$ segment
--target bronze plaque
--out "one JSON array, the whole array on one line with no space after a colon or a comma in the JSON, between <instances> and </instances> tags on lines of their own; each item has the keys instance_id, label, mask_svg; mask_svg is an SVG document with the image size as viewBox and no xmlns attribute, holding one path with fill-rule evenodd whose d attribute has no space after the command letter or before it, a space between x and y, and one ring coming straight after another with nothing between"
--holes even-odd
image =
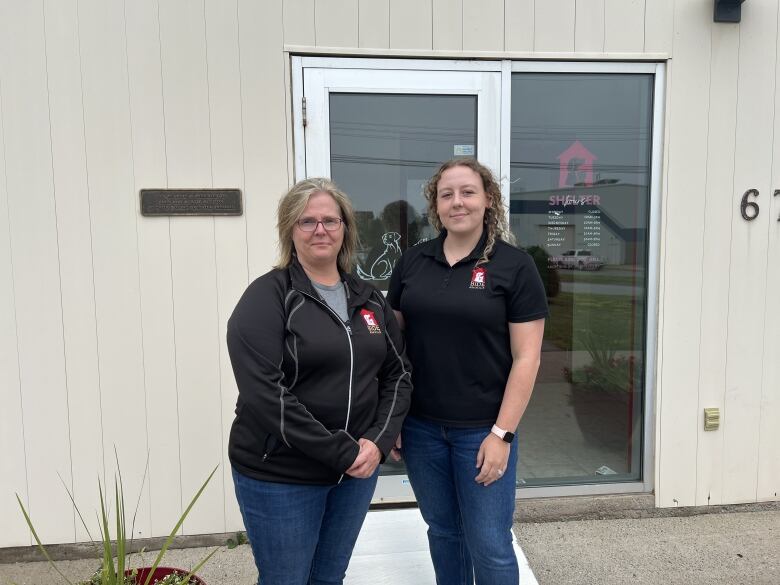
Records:
<instances>
[{"instance_id":1,"label":"bronze plaque","mask_svg":"<svg viewBox=\"0 0 780 585\"><path fill-rule=\"evenodd\" d=\"M243 215L241 189L141 189L140 194L141 213L145 216L190 216Z\"/></svg>"}]
</instances>

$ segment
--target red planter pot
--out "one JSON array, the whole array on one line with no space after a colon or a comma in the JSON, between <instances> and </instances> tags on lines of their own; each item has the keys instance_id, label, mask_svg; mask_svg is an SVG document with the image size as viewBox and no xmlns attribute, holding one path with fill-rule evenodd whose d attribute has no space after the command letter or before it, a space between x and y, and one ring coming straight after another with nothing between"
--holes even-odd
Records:
<instances>
[{"instance_id":1,"label":"red planter pot","mask_svg":"<svg viewBox=\"0 0 780 585\"><path fill-rule=\"evenodd\" d=\"M157 579L161 579L174 572L180 573L185 575L189 573L189 571L182 569L171 567L162 567L158 566L152 574L151 585ZM143 585L151 568L149 567L137 568L136 584ZM190 578L190 582L196 585L206 585L205 581L195 575ZM126 571L126 574L130 574L132 571Z\"/></svg>"}]
</instances>

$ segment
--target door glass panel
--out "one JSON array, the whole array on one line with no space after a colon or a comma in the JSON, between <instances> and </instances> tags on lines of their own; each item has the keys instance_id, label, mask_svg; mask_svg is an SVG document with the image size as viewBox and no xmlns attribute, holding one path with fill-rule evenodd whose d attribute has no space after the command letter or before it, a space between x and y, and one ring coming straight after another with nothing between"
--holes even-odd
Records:
<instances>
[{"instance_id":1,"label":"door glass panel","mask_svg":"<svg viewBox=\"0 0 780 585\"><path fill-rule=\"evenodd\" d=\"M436 236L428 222L426 202L422 194L423 185L440 163L456 156L477 156L477 97L473 95L439 95L330 93L330 153L331 177L350 197L355 208L361 245L357 251L357 276L386 291L392 270L401 254L407 247Z\"/></svg>"},{"instance_id":2,"label":"door glass panel","mask_svg":"<svg viewBox=\"0 0 780 585\"><path fill-rule=\"evenodd\" d=\"M635 74L562 74L518 73L512 77L511 155L511 224L519 244L533 255L547 288L551 314L546 325L541 366L534 394L519 429L522 452L518 477L526 485L635 481L641 479L642 408L644 389L651 152L653 76Z\"/></svg>"},{"instance_id":3,"label":"door glass panel","mask_svg":"<svg viewBox=\"0 0 780 585\"><path fill-rule=\"evenodd\" d=\"M436 236L427 219L427 206L422 192L424 184L442 162L457 156L476 156L477 132L477 97L473 95L430 95L330 93L331 178L345 191L352 201L356 212L360 243L358 250L356 274L386 292L395 262L409 246ZM388 461L381 466L380 475L405 475L404 463Z\"/></svg>"}]
</instances>

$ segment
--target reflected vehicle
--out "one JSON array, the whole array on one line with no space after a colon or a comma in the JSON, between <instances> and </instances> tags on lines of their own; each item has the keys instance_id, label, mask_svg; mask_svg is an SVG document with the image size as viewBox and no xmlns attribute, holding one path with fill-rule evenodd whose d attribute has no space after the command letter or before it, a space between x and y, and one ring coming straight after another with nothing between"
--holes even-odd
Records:
<instances>
[{"instance_id":1,"label":"reflected vehicle","mask_svg":"<svg viewBox=\"0 0 780 585\"><path fill-rule=\"evenodd\" d=\"M603 267L604 263L601 257L592 255L591 250L579 249L567 251L558 256L554 256L550 257L550 265L554 267L583 270L598 270Z\"/></svg>"},{"instance_id":2,"label":"reflected vehicle","mask_svg":"<svg viewBox=\"0 0 780 585\"><path fill-rule=\"evenodd\" d=\"M543 354L534 392L517 432L523 447L517 474L528 487L639 481L643 473L644 389L647 352L649 213L651 198L653 77L634 74L515 72L512 79L511 177L511 222L519 242L529 250L534 246L549 254L544 260L548 274L556 274L561 282L557 295L548 294L550 316L545 325Z\"/></svg>"}]
</instances>

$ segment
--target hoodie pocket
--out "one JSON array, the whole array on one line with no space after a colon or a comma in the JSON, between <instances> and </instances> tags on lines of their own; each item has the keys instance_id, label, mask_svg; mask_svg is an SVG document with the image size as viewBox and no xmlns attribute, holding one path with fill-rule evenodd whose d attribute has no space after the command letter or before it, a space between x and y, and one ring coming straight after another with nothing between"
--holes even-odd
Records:
<instances>
[{"instance_id":1,"label":"hoodie pocket","mask_svg":"<svg viewBox=\"0 0 780 585\"><path fill-rule=\"evenodd\" d=\"M268 434L265 439L262 462L266 462L271 455L278 450L279 442L277 438L272 434Z\"/></svg>"}]
</instances>

